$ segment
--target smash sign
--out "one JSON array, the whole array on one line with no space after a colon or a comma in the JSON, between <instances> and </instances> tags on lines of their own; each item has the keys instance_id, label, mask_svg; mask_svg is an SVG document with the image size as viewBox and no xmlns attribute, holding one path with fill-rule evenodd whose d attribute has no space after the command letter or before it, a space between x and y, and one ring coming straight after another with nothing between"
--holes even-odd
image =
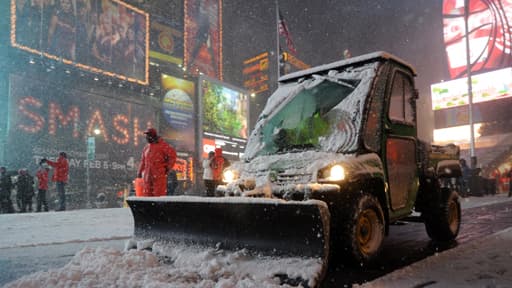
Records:
<instances>
[{"instance_id":1,"label":"smash sign","mask_svg":"<svg viewBox=\"0 0 512 288\"><path fill-rule=\"evenodd\" d=\"M130 158L138 159L143 145L145 144L143 131L153 123L152 111L145 106L96 95L83 91L71 89L52 88L41 82L33 81L28 82L21 77L11 76L9 128L7 143L13 143L7 146L7 157L12 157L19 160L23 159L26 165L34 162L34 158L52 155L34 155L41 151L60 150L78 158L86 158L88 137L94 136L96 140L96 153L104 160L121 163ZM99 130L99 134L93 132Z\"/></svg>"}]
</instances>

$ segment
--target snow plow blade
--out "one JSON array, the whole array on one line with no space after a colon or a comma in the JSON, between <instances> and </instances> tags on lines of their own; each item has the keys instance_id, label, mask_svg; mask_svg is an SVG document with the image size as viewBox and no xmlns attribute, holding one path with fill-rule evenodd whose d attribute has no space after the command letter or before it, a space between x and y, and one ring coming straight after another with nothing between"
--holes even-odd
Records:
<instances>
[{"instance_id":1,"label":"snow plow blade","mask_svg":"<svg viewBox=\"0 0 512 288\"><path fill-rule=\"evenodd\" d=\"M217 247L228 250L246 249L251 252L270 256L313 257L320 258L326 264L329 252L329 212L327 206L324 202L316 200L304 201L286 201L274 199L238 197L212 198L189 196L171 196L169 197L131 197L127 199L133 215L135 228L134 233L136 239L152 239L156 241L166 241L177 243L193 244L209 247Z\"/></svg>"}]
</instances>

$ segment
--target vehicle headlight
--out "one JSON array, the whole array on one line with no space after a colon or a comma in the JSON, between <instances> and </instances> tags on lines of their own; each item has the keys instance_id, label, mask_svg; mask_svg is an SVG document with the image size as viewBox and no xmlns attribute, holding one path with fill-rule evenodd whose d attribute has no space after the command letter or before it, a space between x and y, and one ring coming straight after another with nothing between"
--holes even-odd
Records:
<instances>
[{"instance_id":1,"label":"vehicle headlight","mask_svg":"<svg viewBox=\"0 0 512 288\"><path fill-rule=\"evenodd\" d=\"M329 171L330 173L327 179L331 181L337 181L344 180L345 178L345 169L340 165L335 165L331 167Z\"/></svg>"},{"instance_id":2,"label":"vehicle headlight","mask_svg":"<svg viewBox=\"0 0 512 288\"><path fill-rule=\"evenodd\" d=\"M236 180L236 176L233 170L227 170L223 172L223 181L226 183L230 183Z\"/></svg>"}]
</instances>

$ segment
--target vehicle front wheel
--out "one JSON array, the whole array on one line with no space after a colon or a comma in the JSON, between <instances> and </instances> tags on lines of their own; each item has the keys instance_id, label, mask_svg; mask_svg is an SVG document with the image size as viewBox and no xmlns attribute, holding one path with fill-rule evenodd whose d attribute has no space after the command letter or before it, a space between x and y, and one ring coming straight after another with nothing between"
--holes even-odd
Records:
<instances>
[{"instance_id":1,"label":"vehicle front wheel","mask_svg":"<svg viewBox=\"0 0 512 288\"><path fill-rule=\"evenodd\" d=\"M430 238L435 241L450 241L455 239L459 232L461 220L461 209L458 194L454 191L445 191L440 204L434 206L431 211L424 212L423 216L427 233Z\"/></svg>"},{"instance_id":2,"label":"vehicle front wheel","mask_svg":"<svg viewBox=\"0 0 512 288\"><path fill-rule=\"evenodd\" d=\"M385 237L384 220L383 212L380 204L376 197L370 194L365 193L357 194L352 205L346 209L348 213L345 219L342 238L345 243L345 250L356 263L364 265L371 263L377 256L381 250L382 243Z\"/></svg>"}]
</instances>

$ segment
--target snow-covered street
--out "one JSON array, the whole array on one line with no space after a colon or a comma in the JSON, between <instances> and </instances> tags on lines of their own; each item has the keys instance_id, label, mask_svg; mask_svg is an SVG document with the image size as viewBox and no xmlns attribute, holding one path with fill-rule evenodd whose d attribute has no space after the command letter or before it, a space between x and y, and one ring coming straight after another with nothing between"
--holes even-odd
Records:
<instances>
[{"instance_id":1,"label":"snow-covered street","mask_svg":"<svg viewBox=\"0 0 512 288\"><path fill-rule=\"evenodd\" d=\"M119 239L131 237L133 233L133 218L129 208L112 208L110 209L95 209L73 210L61 212L10 214L0 215L1 231L0 248L5 248L65 243Z\"/></svg>"},{"instance_id":2,"label":"snow-covered street","mask_svg":"<svg viewBox=\"0 0 512 288\"><path fill-rule=\"evenodd\" d=\"M284 272L294 274L299 278L310 272L313 263L300 262L295 259L289 259L284 262L247 262L248 255L242 252L232 253L217 250L201 251L185 250L179 247L154 247L154 251L134 250L125 251L115 247L103 247L95 244L78 251L69 263L63 267L50 269L27 275L8 284L4 283L8 287L197 287L275 287L280 285L278 279L272 278L267 272L278 267ZM435 255L357 287L512 287L512 227L473 242L465 244ZM26 247L41 246L62 243L99 242L107 240L128 239L133 232L133 220L129 208L115 208L58 212L0 215L0 258L4 258L5 252L14 247ZM502 193L494 196L463 198L461 202L463 209L504 202L512 200Z\"/></svg>"},{"instance_id":3,"label":"snow-covered street","mask_svg":"<svg viewBox=\"0 0 512 288\"><path fill-rule=\"evenodd\" d=\"M512 228L508 229L489 236L472 243L460 246L450 250L435 255L409 266L393 272L366 284L354 287L476 287L512 287Z\"/></svg>"}]
</instances>

